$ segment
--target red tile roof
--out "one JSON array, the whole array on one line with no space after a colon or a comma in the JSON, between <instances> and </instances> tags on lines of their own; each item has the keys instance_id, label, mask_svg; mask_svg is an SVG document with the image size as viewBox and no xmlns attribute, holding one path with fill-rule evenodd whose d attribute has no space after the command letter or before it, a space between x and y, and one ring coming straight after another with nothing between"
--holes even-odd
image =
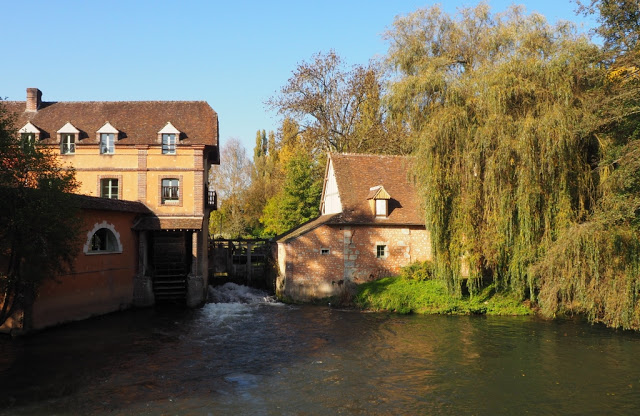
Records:
<instances>
[{"instance_id":1,"label":"red tile roof","mask_svg":"<svg viewBox=\"0 0 640 416\"><path fill-rule=\"evenodd\" d=\"M133 101L111 102L43 102L38 111L26 111L26 101L5 101L1 104L17 117L16 128L21 128L29 121L41 131L40 138L45 145L55 143L57 139L57 131L69 122L81 131L80 140L76 145L89 144L96 144L96 133L107 121L120 132L118 145L156 144L159 131L170 121L181 132L180 143L188 145L197 145L218 146L218 120L216 112L205 101Z\"/></svg>"},{"instance_id":2,"label":"red tile roof","mask_svg":"<svg viewBox=\"0 0 640 416\"><path fill-rule=\"evenodd\" d=\"M343 212L335 214L322 215L303 224L277 237L276 242L285 243L323 225L380 225L385 226L412 225L425 226L418 196L410 169L411 157L401 156L355 154L329 154L330 159L333 165L342 206ZM390 194L389 205L389 214L387 218L380 218L375 216L370 207L368 197L375 196L379 193L379 189L371 193L371 188L380 185Z\"/></svg>"},{"instance_id":3,"label":"red tile roof","mask_svg":"<svg viewBox=\"0 0 640 416\"><path fill-rule=\"evenodd\" d=\"M203 227L203 217L173 218L150 216L140 218L138 222L131 228L138 231L169 230L201 230Z\"/></svg>"},{"instance_id":4,"label":"red tile roof","mask_svg":"<svg viewBox=\"0 0 640 416\"><path fill-rule=\"evenodd\" d=\"M422 215L417 191L410 170L411 158L406 156L355 154L331 154L330 158L333 164L343 212L330 220L329 223L355 224L424 225L424 219ZM390 196L389 205L389 214L387 218L379 218L374 215L367 199L370 193L370 189L380 184Z\"/></svg>"},{"instance_id":5,"label":"red tile roof","mask_svg":"<svg viewBox=\"0 0 640 416\"><path fill-rule=\"evenodd\" d=\"M334 218L341 214L330 214L326 215L323 215L314 219L312 219L276 237L276 242L287 242L296 238L320 226L328 223Z\"/></svg>"},{"instance_id":6,"label":"red tile roof","mask_svg":"<svg viewBox=\"0 0 640 416\"><path fill-rule=\"evenodd\" d=\"M76 201L81 208L85 209L114 211L140 213L138 214L152 214L152 211L143 203L136 201L119 200L76 194L71 194L72 198Z\"/></svg>"}]
</instances>

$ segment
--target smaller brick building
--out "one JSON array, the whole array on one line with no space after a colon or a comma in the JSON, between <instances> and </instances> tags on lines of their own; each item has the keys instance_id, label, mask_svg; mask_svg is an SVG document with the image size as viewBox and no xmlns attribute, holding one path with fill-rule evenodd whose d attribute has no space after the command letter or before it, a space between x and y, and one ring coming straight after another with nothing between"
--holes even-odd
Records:
<instances>
[{"instance_id":1,"label":"smaller brick building","mask_svg":"<svg viewBox=\"0 0 640 416\"><path fill-rule=\"evenodd\" d=\"M424 224L414 183L409 171L410 158L400 156L369 155L355 154L330 154L328 159L320 207L321 215L279 237L276 242L278 273L276 287L278 294L297 301L306 301L338 295L350 291L357 284L399 273L400 268L413 262L431 259L430 235Z\"/></svg>"}]
</instances>

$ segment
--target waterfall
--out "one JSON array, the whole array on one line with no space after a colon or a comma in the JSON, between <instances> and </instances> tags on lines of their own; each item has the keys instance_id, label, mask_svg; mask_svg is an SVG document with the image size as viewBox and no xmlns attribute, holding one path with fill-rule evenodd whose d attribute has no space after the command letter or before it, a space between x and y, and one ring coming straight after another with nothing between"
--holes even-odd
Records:
<instances>
[{"instance_id":1,"label":"waterfall","mask_svg":"<svg viewBox=\"0 0 640 416\"><path fill-rule=\"evenodd\" d=\"M277 302L275 297L262 290L242 285L240 285L230 282L228 282L223 285L214 287L210 286L208 301L210 303L239 303L250 304L273 303Z\"/></svg>"}]
</instances>

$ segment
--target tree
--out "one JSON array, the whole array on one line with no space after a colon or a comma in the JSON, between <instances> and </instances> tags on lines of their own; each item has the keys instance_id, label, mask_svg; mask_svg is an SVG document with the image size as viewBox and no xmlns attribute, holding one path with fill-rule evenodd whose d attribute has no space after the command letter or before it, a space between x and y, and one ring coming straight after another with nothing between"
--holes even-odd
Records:
<instances>
[{"instance_id":1,"label":"tree","mask_svg":"<svg viewBox=\"0 0 640 416\"><path fill-rule=\"evenodd\" d=\"M232 138L221 148L221 164L212 167L208 181L218 194L219 199L218 210L211 212L209 226L210 235L221 235L227 238L241 237L247 234L247 226L245 193L249 187L251 179L251 162L246 155L246 151L238 139Z\"/></svg>"},{"instance_id":2,"label":"tree","mask_svg":"<svg viewBox=\"0 0 640 416\"><path fill-rule=\"evenodd\" d=\"M560 313L584 313L590 320L628 329L640 329L640 304L637 297L640 292L640 75L638 69L640 65L640 9L637 0L598 0L580 8L583 13L595 13L600 24L595 32L604 39L602 65L606 69L603 82L598 89L600 96L590 101L597 115L590 128L598 140L598 161L593 171L597 185L596 200L588 218L564 230L542 259L533 266L532 273L540 288L539 301L543 313L550 316Z\"/></svg>"},{"instance_id":3,"label":"tree","mask_svg":"<svg viewBox=\"0 0 640 416\"><path fill-rule=\"evenodd\" d=\"M318 176L312 159L303 152L299 152L287 161L286 168L287 174L281 191L267 201L261 220L265 227L265 232L276 235L283 233L317 216L322 187L322 177Z\"/></svg>"},{"instance_id":4,"label":"tree","mask_svg":"<svg viewBox=\"0 0 640 416\"><path fill-rule=\"evenodd\" d=\"M341 59L333 50L326 54L315 54L311 62L301 63L278 95L270 99L267 104L284 116L296 122L299 127L299 131L310 144L307 149L314 154L330 152L355 152L398 153L407 151L406 139L406 130L399 124L389 123L387 129L386 114L381 103L381 71L376 64L354 66L351 70L346 70ZM284 141L290 139L285 136Z\"/></svg>"},{"instance_id":5,"label":"tree","mask_svg":"<svg viewBox=\"0 0 640 416\"><path fill-rule=\"evenodd\" d=\"M247 190L245 199L247 226L248 233L252 236L260 238L266 236L263 225L259 220L263 213L267 200L276 194L281 184L279 177L276 173L278 156L278 149L276 148L275 135L272 131L267 135L266 130L256 132L256 144L254 150L254 158L251 173L251 184Z\"/></svg>"},{"instance_id":6,"label":"tree","mask_svg":"<svg viewBox=\"0 0 640 416\"><path fill-rule=\"evenodd\" d=\"M492 15L485 4L463 10L453 19L434 6L397 19L387 36L390 41L389 62L399 75L390 88L390 105L410 123L416 148L416 173L425 210L426 226L431 231L437 276L446 280L454 293L459 293L465 283L472 293L491 281L500 290L508 290L535 300L536 281L528 271L563 230L586 217L592 207L594 186L592 171L597 145L589 129L595 117L590 103L594 98L594 89L602 80L598 49L568 23L550 26L540 14L525 15L522 8L513 7L504 14Z\"/></svg>"},{"instance_id":7,"label":"tree","mask_svg":"<svg viewBox=\"0 0 640 416\"><path fill-rule=\"evenodd\" d=\"M20 140L12 118L0 103L0 189L0 281L0 325L6 321L14 312L21 309L28 311L29 304L37 295L38 289L44 280L52 278L70 268L75 255L78 251L80 230L78 220L78 208L70 192L77 188L74 170L61 166L55 155L46 149Z\"/></svg>"},{"instance_id":8,"label":"tree","mask_svg":"<svg viewBox=\"0 0 640 416\"><path fill-rule=\"evenodd\" d=\"M609 55L607 60L633 60L638 58L637 44L640 39L640 33L638 29L640 26L640 6L637 0L591 0L588 5L578 0L578 12L588 15L595 15L599 25L594 32L603 39L603 49Z\"/></svg>"}]
</instances>

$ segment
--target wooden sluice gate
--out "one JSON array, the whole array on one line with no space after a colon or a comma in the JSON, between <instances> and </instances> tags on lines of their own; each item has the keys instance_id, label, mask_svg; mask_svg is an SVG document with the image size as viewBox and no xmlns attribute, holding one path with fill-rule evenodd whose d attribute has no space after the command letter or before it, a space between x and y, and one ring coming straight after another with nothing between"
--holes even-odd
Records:
<instances>
[{"instance_id":1,"label":"wooden sluice gate","mask_svg":"<svg viewBox=\"0 0 640 416\"><path fill-rule=\"evenodd\" d=\"M218 285L231 282L273 290L273 279L270 240L264 239L215 239L209 241L209 285Z\"/></svg>"}]
</instances>

